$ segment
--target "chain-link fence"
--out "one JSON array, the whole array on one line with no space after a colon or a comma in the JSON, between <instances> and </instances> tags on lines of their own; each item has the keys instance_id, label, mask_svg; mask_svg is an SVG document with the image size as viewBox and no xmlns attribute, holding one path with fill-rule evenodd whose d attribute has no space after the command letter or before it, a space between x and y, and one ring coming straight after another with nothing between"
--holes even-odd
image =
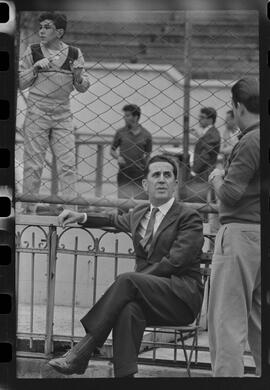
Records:
<instances>
[{"instance_id":1,"label":"chain-link fence","mask_svg":"<svg viewBox=\"0 0 270 390\"><path fill-rule=\"evenodd\" d=\"M246 75L258 76L258 16L256 12L131 12L101 12L67 12L67 29L62 41L76 49L71 49L62 44L58 47L40 46L39 42L45 39L46 19L39 22L39 12L25 12L20 14L19 47L20 66L17 111L16 161L16 178L17 200L22 202L25 210L32 211L31 206L41 201L51 204L73 204L81 207L89 205L116 206L121 203L116 199L145 199L141 183L144 164L149 155L160 153L172 156L177 162L179 169L179 186L176 196L184 201L203 203L214 201L207 183L208 175L215 166L223 166L229 152L238 138L231 113L230 88L235 81ZM133 126L129 131L123 120L123 107L128 104L136 104L141 110L140 127ZM33 65L45 58L49 59L47 67L32 69ZM122 162L113 157L112 149L123 157ZM85 61L85 70L81 73L74 70L83 67L81 52ZM88 89L87 78L91 84ZM200 110L206 107L212 110Z\"/></svg>"}]
</instances>

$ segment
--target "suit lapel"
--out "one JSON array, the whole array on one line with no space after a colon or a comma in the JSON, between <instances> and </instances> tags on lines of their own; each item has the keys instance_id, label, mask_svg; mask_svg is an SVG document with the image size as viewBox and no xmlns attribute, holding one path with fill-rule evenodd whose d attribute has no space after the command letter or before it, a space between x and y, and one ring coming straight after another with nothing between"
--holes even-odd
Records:
<instances>
[{"instance_id":1,"label":"suit lapel","mask_svg":"<svg viewBox=\"0 0 270 390\"><path fill-rule=\"evenodd\" d=\"M161 232L168 227L171 223L175 221L179 214L179 212L177 212L179 209L179 205L175 200L173 204L173 205L163 219L156 232L153 239L148 252L148 257L149 259L152 254L158 238Z\"/></svg>"},{"instance_id":2,"label":"suit lapel","mask_svg":"<svg viewBox=\"0 0 270 390\"><path fill-rule=\"evenodd\" d=\"M148 210L149 209L149 205L145 205L143 208L135 212L133 216L133 220L132 233L131 231L133 237L134 236L137 229L141 220Z\"/></svg>"}]
</instances>

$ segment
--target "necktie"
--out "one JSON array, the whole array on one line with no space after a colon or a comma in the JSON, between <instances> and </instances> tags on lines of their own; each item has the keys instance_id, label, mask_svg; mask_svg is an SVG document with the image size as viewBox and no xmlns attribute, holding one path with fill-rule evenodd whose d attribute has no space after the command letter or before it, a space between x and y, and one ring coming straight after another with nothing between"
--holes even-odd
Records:
<instances>
[{"instance_id":1,"label":"necktie","mask_svg":"<svg viewBox=\"0 0 270 390\"><path fill-rule=\"evenodd\" d=\"M160 210L157 208L153 208L151 214L147 227L146 232L144 237L140 242L143 248L148 252L149 248L151 244L151 239L153 235L153 234L155 219L156 213Z\"/></svg>"}]
</instances>

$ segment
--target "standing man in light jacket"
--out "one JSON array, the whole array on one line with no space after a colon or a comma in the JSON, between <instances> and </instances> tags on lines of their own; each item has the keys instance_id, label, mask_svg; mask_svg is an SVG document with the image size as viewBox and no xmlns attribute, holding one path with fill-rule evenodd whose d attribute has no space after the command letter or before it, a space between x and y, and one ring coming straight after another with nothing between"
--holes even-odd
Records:
<instances>
[{"instance_id":1,"label":"standing man in light jacket","mask_svg":"<svg viewBox=\"0 0 270 390\"><path fill-rule=\"evenodd\" d=\"M209 180L212 185L219 200L219 215L221 226L217 233L211 273L209 311L209 340L213 375L219 377L235 376L240 377L244 375L243 355L248 341L255 362L258 376L261 372L261 268L260 245L260 145L259 102L259 85L257 80L249 77L239 80L232 88L232 105L235 121L241 132L238 143L234 147L228 159L225 171L216 169L211 173Z\"/></svg>"},{"instance_id":2,"label":"standing man in light jacket","mask_svg":"<svg viewBox=\"0 0 270 390\"><path fill-rule=\"evenodd\" d=\"M65 226L76 221L86 227L100 227L113 226L124 232L131 232L136 256L136 271L121 274L85 316L81 321L87 335L72 349L65 356L50 361L49 365L59 372L66 374L81 374L86 370L90 357L96 346L102 346L111 330L113 330L113 350L114 372L116 377L124 377L133 376L137 371L137 359L145 327L149 325L187 325L194 321L201 307L203 292L200 270L200 256L203 243L203 232L202 221L198 213L192 209L175 201L174 194L177 183L177 168L174 161L164 156L154 156L149 161L145 169L145 177L142 184L149 197L150 204L136 206L131 212L120 215L110 214L100 215L99 219L74 211L64 210L59 217L59 223Z\"/></svg>"},{"instance_id":3,"label":"standing man in light jacket","mask_svg":"<svg viewBox=\"0 0 270 390\"><path fill-rule=\"evenodd\" d=\"M23 194L38 195L41 183L41 178L47 149L50 145L56 158L57 171L62 195L76 198L75 142L70 105L70 94L75 89L80 92L85 92L89 87L90 83L87 74L84 69L84 59L79 48L67 45L62 39L66 30L67 20L64 14L49 12L45 12L40 15L39 20L40 25L39 29L40 43L29 45L20 61L19 68L19 83L21 91L29 88L27 100L27 109L24 126L24 167ZM34 211L36 205L30 203L24 211L29 212Z\"/></svg>"}]
</instances>

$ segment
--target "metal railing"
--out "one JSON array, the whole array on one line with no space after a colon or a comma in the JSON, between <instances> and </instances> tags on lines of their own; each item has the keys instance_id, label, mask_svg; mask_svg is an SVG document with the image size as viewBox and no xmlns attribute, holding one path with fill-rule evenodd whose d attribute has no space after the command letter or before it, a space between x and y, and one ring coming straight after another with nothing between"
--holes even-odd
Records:
<instances>
[{"instance_id":1,"label":"metal railing","mask_svg":"<svg viewBox=\"0 0 270 390\"><path fill-rule=\"evenodd\" d=\"M94 304L104 289L107 281L100 285L100 277L102 272L104 278L105 267L109 268L109 278L112 283L120 273L133 270L135 264L133 246L130 235L123 233L114 233L110 231L102 231L98 229L85 229L76 225L63 229L58 226L57 217L27 216L17 216L16 251L16 281L18 324L17 335L18 339L29 339L29 351L34 350L33 345L34 339L43 340L44 344L43 354L47 355L53 352L53 345L56 340L68 341L71 345L79 339L80 335L75 331L76 311L77 290L82 282L78 275L79 262L86 258L92 262L91 277L91 283L84 289L83 294L90 294L91 302L88 298L89 306L84 302L85 312ZM68 322L69 328L67 332L59 332L60 327L55 317L56 299L60 300L56 293L57 285L61 283L60 277L69 267L68 274L69 282L68 286L70 298L67 306L70 310L70 316ZM40 296L37 285L38 281L47 287L39 301L45 303L46 309L43 314L43 331L36 331L35 316L35 295ZM20 308L23 302L28 301L28 316L26 320L28 331L22 328L26 326L20 323L22 316L27 315ZM37 274L36 265L39 261L45 262L47 268L43 267L44 273L43 277ZM26 294L25 282L22 267L27 275L28 285L28 293ZM80 269L80 278L85 273ZM104 259L109 261L102 265Z\"/></svg>"}]
</instances>

